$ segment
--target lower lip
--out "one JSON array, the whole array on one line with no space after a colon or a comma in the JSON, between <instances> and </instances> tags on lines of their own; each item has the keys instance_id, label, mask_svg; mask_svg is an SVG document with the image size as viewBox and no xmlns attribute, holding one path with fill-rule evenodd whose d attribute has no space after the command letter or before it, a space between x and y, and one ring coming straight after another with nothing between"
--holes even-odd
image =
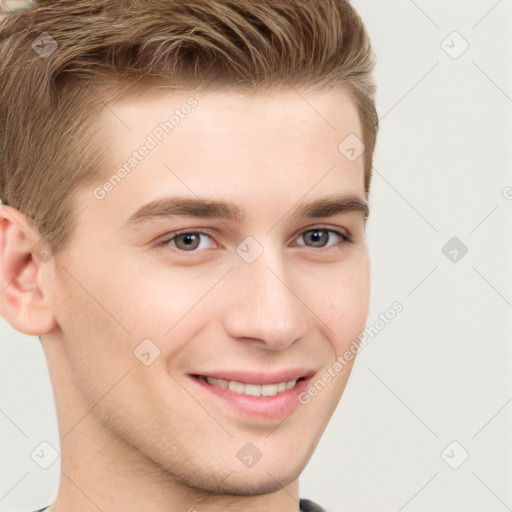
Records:
<instances>
[{"instance_id":1,"label":"lower lip","mask_svg":"<svg viewBox=\"0 0 512 512\"><path fill-rule=\"evenodd\" d=\"M295 387L273 396L259 397L247 395L235 392L227 388L210 384L204 380L196 377L190 377L193 381L209 394L220 399L234 408L239 412L253 419L269 420L285 418L295 411L300 404L299 395L308 388L310 379L306 379L297 383Z\"/></svg>"}]
</instances>

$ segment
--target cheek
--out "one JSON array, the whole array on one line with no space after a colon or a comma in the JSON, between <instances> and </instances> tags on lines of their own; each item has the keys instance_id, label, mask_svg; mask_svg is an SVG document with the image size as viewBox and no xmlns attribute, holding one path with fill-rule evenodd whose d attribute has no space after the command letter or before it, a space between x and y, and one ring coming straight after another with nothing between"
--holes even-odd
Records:
<instances>
[{"instance_id":1,"label":"cheek","mask_svg":"<svg viewBox=\"0 0 512 512\"><path fill-rule=\"evenodd\" d=\"M344 352L349 344L364 330L369 312L370 300L370 274L368 262L362 259L357 269L342 276L335 284L330 284L324 297L320 298L319 316L325 324L323 332L330 341L337 355Z\"/></svg>"},{"instance_id":2,"label":"cheek","mask_svg":"<svg viewBox=\"0 0 512 512\"><path fill-rule=\"evenodd\" d=\"M96 383L111 385L110 376L119 373L119 369L125 367L135 341L131 327L127 320L131 312L127 308L123 289L104 268L90 268L69 265L66 272L62 272L57 281L55 307L56 318L62 333L62 340L66 358L78 379L92 387ZM132 302L133 309L137 308L137 302Z\"/></svg>"}]
</instances>

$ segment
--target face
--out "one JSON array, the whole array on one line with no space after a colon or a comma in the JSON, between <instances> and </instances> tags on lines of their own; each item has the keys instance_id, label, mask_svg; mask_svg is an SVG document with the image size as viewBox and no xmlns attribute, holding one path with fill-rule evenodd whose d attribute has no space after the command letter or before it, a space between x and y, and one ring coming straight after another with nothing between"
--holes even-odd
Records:
<instances>
[{"instance_id":1,"label":"face","mask_svg":"<svg viewBox=\"0 0 512 512\"><path fill-rule=\"evenodd\" d=\"M364 328L368 313L370 288L368 251L365 238L363 157L348 159L337 147L350 134L363 138L356 110L342 90L300 94L293 90L249 97L235 92L186 94L159 90L126 98L104 111L98 121L112 165L105 180L79 192L76 207L80 213L70 249L51 258L45 279L57 327L43 337L53 379L64 390L59 392L68 412L82 406L94 436L125 441L142 460L149 460L178 481L198 489L237 494L269 493L297 478L309 460L343 393L354 360L337 368L335 362ZM270 385L296 380L297 385L286 390ZM234 382L223 388L223 382L200 379L197 374ZM317 382L317 392L306 393Z\"/></svg>"}]
</instances>

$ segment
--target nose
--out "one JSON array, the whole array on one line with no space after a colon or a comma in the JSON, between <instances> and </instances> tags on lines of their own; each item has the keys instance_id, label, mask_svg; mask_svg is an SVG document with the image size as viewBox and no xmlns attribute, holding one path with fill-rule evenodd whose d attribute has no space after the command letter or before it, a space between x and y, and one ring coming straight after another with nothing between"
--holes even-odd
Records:
<instances>
[{"instance_id":1,"label":"nose","mask_svg":"<svg viewBox=\"0 0 512 512\"><path fill-rule=\"evenodd\" d=\"M274 350L281 350L292 344L299 339L305 336L308 327L307 316L308 308L304 305L305 300L294 289L293 284L290 280L281 254L274 256L267 249L255 261L250 264L240 260L231 273L227 290L231 298L227 301L224 318L225 328L228 334L234 339L255 340L263 347Z\"/></svg>"}]
</instances>

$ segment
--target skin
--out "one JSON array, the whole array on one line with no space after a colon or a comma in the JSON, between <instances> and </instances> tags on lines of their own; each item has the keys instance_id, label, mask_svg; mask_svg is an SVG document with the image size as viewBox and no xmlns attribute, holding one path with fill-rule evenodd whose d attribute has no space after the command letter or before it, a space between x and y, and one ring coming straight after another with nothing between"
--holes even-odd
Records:
<instances>
[{"instance_id":1,"label":"skin","mask_svg":"<svg viewBox=\"0 0 512 512\"><path fill-rule=\"evenodd\" d=\"M365 326L369 310L370 266L362 213L347 212L320 219L291 220L290 215L298 203L337 193L365 198L363 156L350 162L337 148L349 133L363 137L356 109L342 90L302 93L289 89L250 98L235 92L195 93L198 104L103 201L93 198L94 185L77 191L78 225L69 248L45 262L34 256L32 249L41 237L23 214L7 205L0 208L1 305L3 317L18 331L40 337L49 368L57 411L61 448L61 482L51 512L83 511L240 511L299 511L299 477L314 451L344 391L354 360L333 378L318 395L283 420L250 420L196 388L186 375L200 369L256 368L270 371L303 365L316 371L313 382L329 369ZM110 177L144 141L154 128L192 95L181 92L152 90L142 95L126 97L101 113L96 126L105 133L105 147L112 165L106 174ZM241 222L176 217L127 227L127 218L144 203L168 195L230 200L245 208L246 218ZM167 234L186 228L209 231L188 253L184 241L158 245ZM250 235L264 248L262 253L251 265L238 256L235 248ZM160 349L160 356L146 367L132 351L147 337ZM263 457L249 469L235 455L249 441L258 447ZM316 227L350 233L351 244L328 230L320 243L306 233Z\"/></svg>"}]
</instances>

